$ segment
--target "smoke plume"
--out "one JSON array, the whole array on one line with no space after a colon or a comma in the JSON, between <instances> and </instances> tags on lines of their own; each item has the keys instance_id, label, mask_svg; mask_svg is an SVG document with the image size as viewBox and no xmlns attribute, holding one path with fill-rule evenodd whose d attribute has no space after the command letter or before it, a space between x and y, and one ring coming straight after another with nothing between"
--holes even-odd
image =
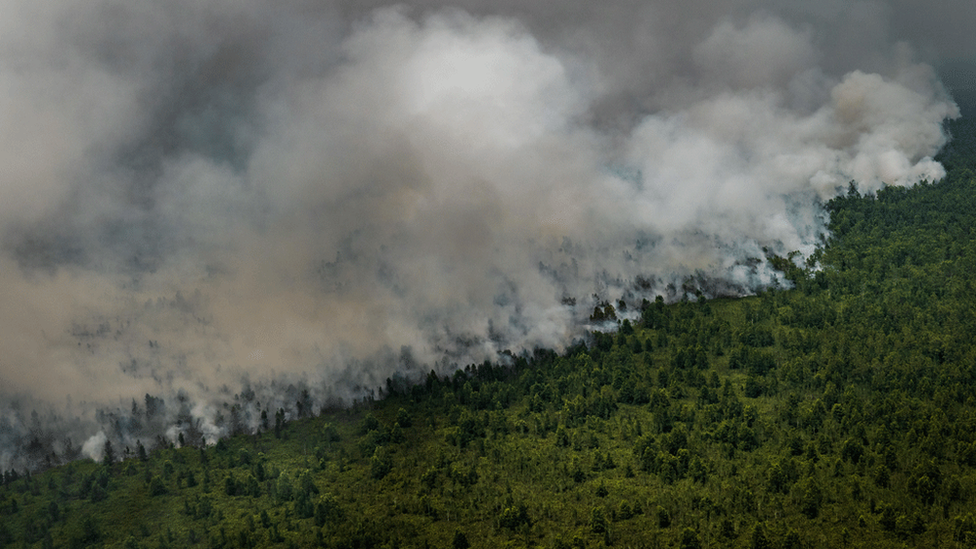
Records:
<instances>
[{"instance_id":1,"label":"smoke plume","mask_svg":"<svg viewBox=\"0 0 976 549\"><path fill-rule=\"evenodd\" d=\"M972 39L951 10L973 11L969 3L921 12L909 2L731 2L433 1L405 3L290 0L123 1L0 0L0 330L0 469L32 467L85 455L97 458L106 439L127 447L177 440L198 443L261 426L261 412L299 415L367 394L393 375L406 378L540 346L560 348L576 337L597 302L687 295L743 295L778 282L762 251L809 253L825 233L822 203L855 181L863 192L941 178L945 171L932 158L947 140L942 122L959 114L932 66L973 56Z\"/></svg>"}]
</instances>

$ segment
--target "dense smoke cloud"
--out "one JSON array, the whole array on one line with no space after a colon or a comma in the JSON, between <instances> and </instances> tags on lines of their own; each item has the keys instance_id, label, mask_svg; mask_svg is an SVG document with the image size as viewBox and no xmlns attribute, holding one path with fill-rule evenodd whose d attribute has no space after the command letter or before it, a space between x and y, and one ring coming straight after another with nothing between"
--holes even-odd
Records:
<instances>
[{"instance_id":1,"label":"dense smoke cloud","mask_svg":"<svg viewBox=\"0 0 976 549\"><path fill-rule=\"evenodd\" d=\"M938 179L945 173L932 157L947 140L941 123L958 112L930 66L974 54L966 44L910 35L914 7L882 2L830 2L811 7L792 2L432 2L390 6L377 2L99 0L91 3L4 0L0 47L0 323L0 469L99 453L105 439L131 447L156 435L195 443L260 425L260 412L285 407L291 415L365 394L395 374L410 375L498 357L498 351L563 346L577 336L596 300L680 299L686 292L741 295L778 282L762 251L809 253L825 233L821 203L856 181L863 191ZM945 16L929 9L924 20L939 25Z\"/></svg>"}]
</instances>

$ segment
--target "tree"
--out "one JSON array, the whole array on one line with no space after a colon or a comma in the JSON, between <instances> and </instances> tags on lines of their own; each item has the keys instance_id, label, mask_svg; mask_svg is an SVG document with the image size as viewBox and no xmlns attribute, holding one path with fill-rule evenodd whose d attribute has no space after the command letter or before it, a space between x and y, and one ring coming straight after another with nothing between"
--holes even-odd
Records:
<instances>
[{"instance_id":1,"label":"tree","mask_svg":"<svg viewBox=\"0 0 976 549\"><path fill-rule=\"evenodd\" d=\"M680 549L701 549L702 547L701 541L697 532L693 527L686 527L682 532L680 539Z\"/></svg>"},{"instance_id":2,"label":"tree","mask_svg":"<svg viewBox=\"0 0 976 549\"><path fill-rule=\"evenodd\" d=\"M811 478L806 478L800 488L801 492L800 503L801 512L809 518L814 519L819 515L823 497L822 491L817 483Z\"/></svg>"},{"instance_id":3,"label":"tree","mask_svg":"<svg viewBox=\"0 0 976 549\"><path fill-rule=\"evenodd\" d=\"M373 479L380 480L392 471L393 465L392 458L389 452L383 447L376 447L373 455L370 460L370 474Z\"/></svg>"},{"instance_id":4,"label":"tree","mask_svg":"<svg viewBox=\"0 0 976 549\"><path fill-rule=\"evenodd\" d=\"M874 477L875 484L880 487L885 488L889 487L890 479L890 472L887 466L883 462L875 468Z\"/></svg>"},{"instance_id":5,"label":"tree","mask_svg":"<svg viewBox=\"0 0 976 549\"><path fill-rule=\"evenodd\" d=\"M736 536L735 528L732 522L729 518L725 518L722 522L720 528L720 536L728 540L733 540Z\"/></svg>"},{"instance_id":6,"label":"tree","mask_svg":"<svg viewBox=\"0 0 976 549\"><path fill-rule=\"evenodd\" d=\"M89 545L98 542L101 537L101 532L97 523L91 515L87 515L82 519L81 528L81 541L84 543Z\"/></svg>"},{"instance_id":7,"label":"tree","mask_svg":"<svg viewBox=\"0 0 976 549\"><path fill-rule=\"evenodd\" d=\"M93 486L90 492L90 498L91 502L96 503L100 501L103 501L108 498L108 494L104 487L97 483L93 485Z\"/></svg>"},{"instance_id":8,"label":"tree","mask_svg":"<svg viewBox=\"0 0 976 549\"><path fill-rule=\"evenodd\" d=\"M282 432L285 422L285 413L283 408L279 408L275 415L275 420L274 433L275 437L280 439L282 436Z\"/></svg>"},{"instance_id":9,"label":"tree","mask_svg":"<svg viewBox=\"0 0 976 549\"><path fill-rule=\"evenodd\" d=\"M757 523L753 530L751 538L751 549L770 549L771 545L766 535L764 526L760 523Z\"/></svg>"},{"instance_id":10,"label":"tree","mask_svg":"<svg viewBox=\"0 0 976 549\"><path fill-rule=\"evenodd\" d=\"M406 441L406 437L399 423L394 423L393 427L390 432L390 441L398 444Z\"/></svg>"},{"instance_id":11,"label":"tree","mask_svg":"<svg viewBox=\"0 0 976 549\"><path fill-rule=\"evenodd\" d=\"M671 516L667 509L661 506L658 506L658 512L657 510L658 520L658 526L661 528L669 528L671 525Z\"/></svg>"},{"instance_id":12,"label":"tree","mask_svg":"<svg viewBox=\"0 0 976 549\"><path fill-rule=\"evenodd\" d=\"M315 520L316 526L321 527L330 522L338 521L342 516L342 510L338 501L332 493L326 493L320 497L315 509Z\"/></svg>"},{"instance_id":13,"label":"tree","mask_svg":"<svg viewBox=\"0 0 976 549\"><path fill-rule=\"evenodd\" d=\"M276 494L280 501L291 501L294 495L294 487L291 478L287 472L282 471L277 479Z\"/></svg>"},{"instance_id":14,"label":"tree","mask_svg":"<svg viewBox=\"0 0 976 549\"><path fill-rule=\"evenodd\" d=\"M341 441L341 437L335 425L331 423L327 423L323 426L322 433L323 441L328 443L337 442ZM401 426L405 426L402 423Z\"/></svg>"},{"instance_id":15,"label":"tree","mask_svg":"<svg viewBox=\"0 0 976 549\"><path fill-rule=\"evenodd\" d=\"M168 491L161 477L154 474L149 484L149 495L154 496L165 495Z\"/></svg>"},{"instance_id":16,"label":"tree","mask_svg":"<svg viewBox=\"0 0 976 549\"><path fill-rule=\"evenodd\" d=\"M530 519L528 515L526 504L519 504L506 507L502 512L499 518L500 527L514 530L523 524L530 525Z\"/></svg>"},{"instance_id":17,"label":"tree","mask_svg":"<svg viewBox=\"0 0 976 549\"><path fill-rule=\"evenodd\" d=\"M399 423L402 428L410 428L412 425L412 419L409 413L405 409L401 407L398 411L395 420L396 423Z\"/></svg>"},{"instance_id":18,"label":"tree","mask_svg":"<svg viewBox=\"0 0 976 549\"><path fill-rule=\"evenodd\" d=\"M116 461L115 452L110 440L106 439L104 444L103 449L102 461L104 465L109 466L113 465Z\"/></svg>"},{"instance_id":19,"label":"tree","mask_svg":"<svg viewBox=\"0 0 976 549\"><path fill-rule=\"evenodd\" d=\"M607 521L604 513L602 507L593 507L591 510L590 525L593 532L599 534L607 532Z\"/></svg>"},{"instance_id":20,"label":"tree","mask_svg":"<svg viewBox=\"0 0 976 549\"><path fill-rule=\"evenodd\" d=\"M452 544L453 549L467 549L471 546L466 536L460 529L456 529L454 535L453 539Z\"/></svg>"},{"instance_id":21,"label":"tree","mask_svg":"<svg viewBox=\"0 0 976 549\"><path fill-rule=\"evenodd\" d=\"M367 434L371 431L380 429L380 422L372 413L368 413L361 422L359 426L359 433L363 435Z\"/></svg>"}]
</instances>

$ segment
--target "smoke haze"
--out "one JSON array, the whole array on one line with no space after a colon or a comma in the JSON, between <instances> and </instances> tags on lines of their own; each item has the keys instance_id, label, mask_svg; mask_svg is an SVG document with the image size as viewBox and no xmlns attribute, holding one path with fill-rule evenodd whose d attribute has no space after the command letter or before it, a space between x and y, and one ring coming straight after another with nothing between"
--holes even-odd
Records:
<instances>
[{"instance_id":1,"label":"smoke haze","mask_svg":"<svg viewBox=\"0 0 976 549\"><path fill-rule=\"evenodd\" d=\"M361 396L395 374L406 376L496 358L502 349L561 348L577 336L597 300L677 299L698 289L709 296L745 294L778 282L762 251L809 253L825 233L822 203L856 181L862 191L940 179L945 171L932 158L947 141L942 122L959 114L932 67L976 58L970 33L958 23L975 19L970 1L921 8L910 2L733 2L423 1L391 6L383 2L227 0L97 0L90 2L0 0L0 329L0 470L99 453L105 439L125 445L183 433L196 443L257 425L260 411L341 402Z\"/></svg>"}]
</instances>

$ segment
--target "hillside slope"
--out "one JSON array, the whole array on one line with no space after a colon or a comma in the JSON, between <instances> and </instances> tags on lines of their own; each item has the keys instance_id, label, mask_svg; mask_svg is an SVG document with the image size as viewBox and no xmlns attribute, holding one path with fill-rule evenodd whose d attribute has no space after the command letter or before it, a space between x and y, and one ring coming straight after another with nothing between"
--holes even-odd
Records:
<instances>
[{"instance_id":1,"label":"hillside slope","mask_svg":"<svg viewBox=\"0 0 976 549\"><path fill-rule=\"evenodd\" d=\"M114 449L108 463L78 462L33 475L7 471L0 487L0 547L600 547L970 547L976 543L976 313L976 181L966 143L960 142L947 160L950 175L938 184L886 189L868 198L854 192L830 202L832 239L803 268L784 258L772 259L795 283L795 289L775 289L749 299L675 303L605 304L594 316L615 319L622 308L641 308L638 322L623 321L615 333L594 333L590 341L560 356L544 349L497 364L471 365L449 379L430 374L423 385L391 388L386 398L295 422L271 417L262 433L234 437L207 448Z\"/></svg>"}]
</instances>

